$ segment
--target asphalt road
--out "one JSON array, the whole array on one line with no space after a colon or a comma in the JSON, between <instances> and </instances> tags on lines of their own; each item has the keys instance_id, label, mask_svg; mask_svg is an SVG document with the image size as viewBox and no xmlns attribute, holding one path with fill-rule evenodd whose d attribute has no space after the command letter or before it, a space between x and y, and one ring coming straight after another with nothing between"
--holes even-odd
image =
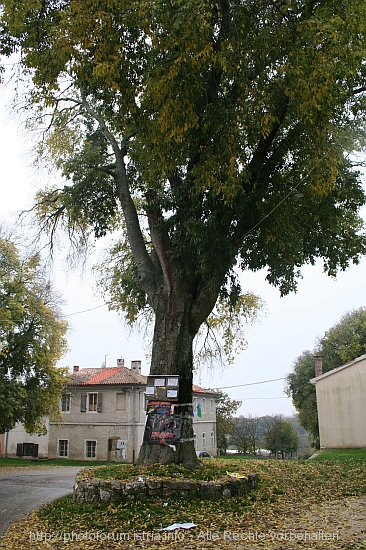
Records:
<instances>
[{"instance_id":1,"label":"asphalt road","mask_svg":"<svg viewBox=\"0 0 366 550\"><path fill-rule=\"evenodd\" d=\"M3 533L9 526L13 522L25 516L32 511L53 500L67 494L72 493L76 474L82 468L76 467L43 467L17 467L5 472L0 472L0 533Z\"/></svg>"}]
</instances>

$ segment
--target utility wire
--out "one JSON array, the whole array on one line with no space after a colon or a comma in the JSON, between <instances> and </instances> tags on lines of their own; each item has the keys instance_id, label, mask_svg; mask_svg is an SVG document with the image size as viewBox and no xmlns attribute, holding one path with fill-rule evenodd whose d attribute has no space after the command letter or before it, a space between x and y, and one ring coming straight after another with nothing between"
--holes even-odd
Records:
<instances>
[{"instance_id":1,"label":"utility wire","mask_svg":"<svg viewBox=\"0 0 366 550\"><path fill-rule=\"evenodd\" d=\"M246 238L250 233L256 229L280 207L287 199L294 195L294 194L298 189L301 185L306 185L306 180L310 175L318 166L322 161L328 153L328 149L322 157L321 156L318 160L303 178L299 182L298 184L294 185L291 189L279 202L252 227L245 233L244 238Z\"/></svg>"},{"instance_id":2,"label":"utility wire","mask_svg":"<svg viewBox=\"0 0 366 550\"><path fill-rule=\"evenodd\" d=\"M99 305L92 308L89 308L85 310L78 311L71 313L67 314L63 314L62 317L69 317L80 314L89 312L103 307L108 306L107 302ZM13 323L22 322L25 320L23 319L0 319L0 322L6 322Z\"/></svg>"},{"instance_id":3,"label":"utility wire","mask_svg":"<svg viewBox=\"0 0 366 550\"><path fill-rule=\"evenodd\" d=\"M286 378L287 377L283 377L281 378L271 379L267 380L254 382L243 384L236 385L223 387L217 388L210 388L213 389L217 390L222 389L227 389L241 387L254 385L268 383L276 381L285 380Z\"/></svg>"},{"instance_id":4,"label":"utility wire","mask_svg":"<svg viewBox=\"0 0 366 550\"><path fill-rule=\"evenodd\" d=\"M258 228L268 218L288 199L297 191L300 186L306 184L306 180L310 175L318 166L320 164L327 153L321 157L298 184L292 187L290 191L261 219L252 227L245 233L244 238L248 236L251 232ZM79 314L85 313L108 305L107 302L96 307L64 315L64 317L68 317ZM257 382L252 384L266 383L267 381L262 382ZM233 387L240 387L238 386L230 386ZM243 384L246 385L252 385L250 384ZM220 389L226 389L225 387ZM277 380L282 380L280 379L274 379ZM271 382L272 380L268 381Z\"/></svg>"},{"instance_id":5,"label":"utility wire","mask_svg":"<svg viewBox=\"0 0 366 550\"><path fill-rule=\"evenodd\" d=\"M268 400L285 399L289 399L289 397L284 396L281 396L277 397L253 397L245 398L244 401L251 400Z\"/></svg>"},{"instance_id":6,"label":"utility wire","mask_svg":"<svg viewBox=\"0 0 366 550\"><path fill-rule=\"evenodd\" d=\"M250 233L256 229L280 207L289 197L293 196L294 192L297 191L300 186L306 183L306 179L317 167L321 162L325 155L323 155L315 164L301 181L290 190L269 212L252 227L245 233L244 238L248 236ZM95 310L108 305L109 304L105 303L95 307L63 315L63 317L69 317L80 314ZM14 320L0 319L0 322L18 322ZM240 385L242 386L255 384L266 383L267 381L262 382L255 382L255 383ZM231 386L229 387L224 387L219 389L225 389L237 387L241 386ZM274 379L277 380L282 380L280 379ZM271 380L267 382L271 382Z\"/></svg>"},{"instance_id":7,"label":"utility wire","mask_svg":"<svg viewBox=\"0 0 366 550\"><path fill-rule=\"evenodd\" d=\"M101 304L92 308L88 308L88 309L62 315L65 317L69 317L75 315L84 313L98 309L102 307L104 307L108 305L109 304L104 303L102 304Z\"/></svg>"}]
</instances>

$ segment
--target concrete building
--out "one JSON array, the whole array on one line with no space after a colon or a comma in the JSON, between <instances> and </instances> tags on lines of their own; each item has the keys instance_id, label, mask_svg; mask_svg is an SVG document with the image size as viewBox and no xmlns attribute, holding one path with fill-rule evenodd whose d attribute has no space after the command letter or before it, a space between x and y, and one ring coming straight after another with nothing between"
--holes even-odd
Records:
<instances>
[{"instance_id":1,"label":"concrete building","mask_svg":"<svg viewBox=\"0 0 366 550\"><path fill-rule=\"evenodd\" d=\"M49 439L49 456L54 457L75 459L108 460L123 460L134 461L137 457L144 430L145 420L145 397L146 377L141 374L141 361L135 361L131 362L131 369L125 367L121 359L117 367L107 368L92 368L80 369L75 366L73 372L69 377L69 382L66 390L62 397L60 407L62 418L60 422L50 422Z\"/></svg>"},{"instance_id":2,"label":"concrete building","mask_svg":"<svg viewBox=\"0 0 366 550\"><path fill-rule=\"evenodd\" d=\"M309 381L316 386L317 405L319 425L320 447L325 449L336 448L366 448L366 354L340 367L323 374L321 366L321 358L315 358L316 377Z\"/></svg>"},{"instance_id":3,"label":"concrete building","mask_svg":"<svg viewBox=\"0 0 366 550\"><path fill-rule=\"evenodd\" d=\"M47 436L28 435L21 424L5 435L7 456L23 456L107 461L124 461L133 462L137 459L144 432L146 420L146 391L147 377L141 374L141 361L131 361L131 368L125 367L123 359L119 359L116 367L106 368L88 368L80 369L76 365L70 375L68 384L60 402L61 419L57 422L47 419ZM216 392L193 386L193 396L195 444L198 451L205 451L211 455L216 455Z\"/></svg>"},{"instance_id":4,"label":"concrete building","mask_svg":"<svg viewBox=\"0 0 366 550\"><path fill-rule=\"evenodd\" d=\"M47 458L49 455L49 442L50 424L49 419L47 416L44 420L47 428L47 434L39 436L28 434L22 424L18 423L13 430L3 434L4 442L1 456L15 457L42 458Z\"/></svg>"},{"instance_id":5,"label":"concrete building","mask_svg":"<svg viewBox=\"0 0 366 550\"><path fill-rule=\"evenodd\" d=\"M197 452L206 452L212 456L217 455L216 427L216 405L217 393L193 385L193 410L194 412L193 427L195 435L195 447Z\"/></svg>"}]
</instances>

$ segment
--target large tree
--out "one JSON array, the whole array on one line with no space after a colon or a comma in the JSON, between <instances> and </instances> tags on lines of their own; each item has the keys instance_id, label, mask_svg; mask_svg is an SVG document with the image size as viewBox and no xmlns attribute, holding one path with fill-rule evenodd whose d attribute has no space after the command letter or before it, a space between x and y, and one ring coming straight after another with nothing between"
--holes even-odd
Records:
<instances>
[{"instance_id":1,"label":"large tree","mask_svg":"<svg viewBox=\"0 0 366 550\"><path fill-rule=\"evenodd\" d=\"M239 451L244 453L251 452L254 454L256 453L259 442L260 424L260 420L258 417L254 417L250 415L249 417L240 416L235 420L235 424L232 435L232 441L236 446Z\"/></svg>"},{"instance_id":2,"label":"large tree","mask_svg":"<svg viewBox=\"0 0 366 550\"><path fill-rule=\"evenodd\" d=\"M294 363L294 368L287 378L287 394L292 397L293 403L299 414L299 423L312 434L315 445L319 447L319 433L316 394L315 386L308 381L315 377L314 366L314 355L322 356L322 367L324 373L347 363L366 353L366 309L365 307L344 314L339 322L326 332L323 337L318 340L313 351L305 351Z\"/></svg>"},{"instance_id":3,"label":"large tree","mask_svg":"<svg viewBox=\"0 0 366 550\"><path fill-rule=\"evenodd\" d=\"M42 417L57 411L61 393L66 383L65 371L55 366L66 350L65 333L67 329L67 323L61 319L56 297L49 282L44 276L38 256L23 257L13 243L6 237L0 234L0 433L11 430L17 422L22 422L29 433L45 433L45 426Z\"/></svg>"},{"instance_id":4,"label":"large tree","mask_svg":"<svg viewBox=\"0 0 366 550\"><path fill-rule=\"evenodd\" d=\"M365 200L358 175L347 154L362 145L365 99L365 40L366 6L364 0L286 0L269 2L261 0L183 0L173 1L125 0L2 0L2 53L20 52L19 71L27 77L28 122L43 129L40 152L48 151L67 181L62 189L50 188L38 196L38 217L52 237L59 222L65 226L73 240L82 242L92 232L98 237L122 225L125 237L114 269L124 305L132 316L149 304L155 321L150 374L180 374L180 403L192 403L192 341L219 299L234 307L242 293L236 272L268 268L267 281L278 286L282 295L295 289L301 266L322 257L325 271L332 276L366 251L359 211ZM167 446L142 446L140 461L175 461L195 466L190 407L180 409L184 419L183 441L176 451Z\"/></svg>"},{"instance_id":5,"label":"large tree","mask_svg":"<svg viewBox=\"0 0 366 550\"><path fill-rule=\"evenodd\" d=\"M277 456L280 452L283 459L285 454L286 453L291 453L297 451L298 443L298 435L293 428L290 422L284 419L280 416L274 416L267 419L267 428L264 434L263 440L265 448L269 450Z\"/></svg>"}]
</instances>

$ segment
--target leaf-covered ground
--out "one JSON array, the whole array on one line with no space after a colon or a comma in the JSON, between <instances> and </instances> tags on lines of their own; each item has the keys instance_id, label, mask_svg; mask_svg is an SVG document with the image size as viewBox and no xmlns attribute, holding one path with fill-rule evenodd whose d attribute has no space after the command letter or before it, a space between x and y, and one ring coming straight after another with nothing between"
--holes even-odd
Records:
<instances>
[{"instance_id":1,"label":"leaf-covered ground","mask_svg":"<svg viewBox=\"0 0 366 550\"><path fill-rule=\"evenodd\" d=\"M123 549L148 548L152 550L168 548L183 550L216 548L221 549L249 550L264 548L279 550L288 549L366 549L366 465L364 460L351 460L343 462L283 461L222 461L218 460L205 461L206 474L210 476L215 468L219 475L223 469L244 474L258 472L260 479L258 488L246 496L229 500L209 501L174 499L149 499L139 502L120 504L84 504L73 502L71 496L64 497L34 513L12 526L0 544L1 549L44 550ZM161 529L174 523L194 523L196 527L186 530L165 531ZM173 472L167 468L167 475L172 476Z\"/></svg>"}]
</instances>

